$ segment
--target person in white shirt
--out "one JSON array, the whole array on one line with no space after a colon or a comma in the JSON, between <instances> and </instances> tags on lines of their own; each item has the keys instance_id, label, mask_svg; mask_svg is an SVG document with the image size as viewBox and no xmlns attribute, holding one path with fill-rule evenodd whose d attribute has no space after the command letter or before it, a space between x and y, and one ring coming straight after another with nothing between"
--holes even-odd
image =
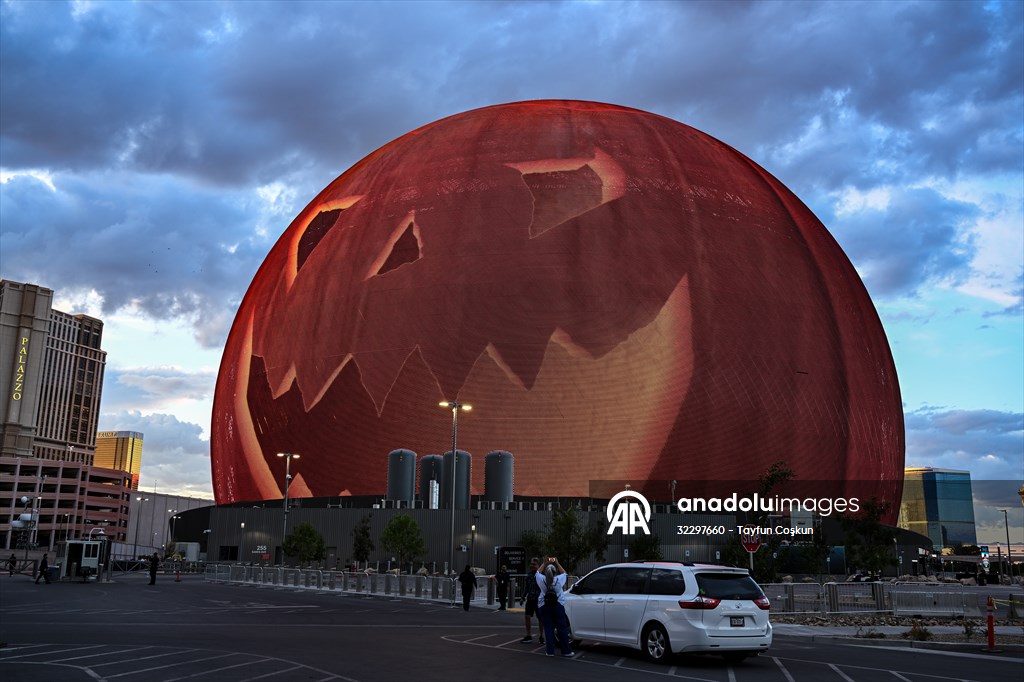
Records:
<instances>
[{"instance_id":1,"label":"person in white shirt","mask_svg":"<svg viewBox=\"0 0 1024 682\"><path fill-rule=\"evenodd\" d=\"M557 628L562 656L571 658L575 653L570 649L569 642L568 625L564 607L565 599L564 591L567 577L567 573L555 557L547 557L537 574L536 579L540 588L540 610L543 615L541 619L545 631L546 651L547 656L554 656L554 633Z\"/></svg>"}]
</instances>

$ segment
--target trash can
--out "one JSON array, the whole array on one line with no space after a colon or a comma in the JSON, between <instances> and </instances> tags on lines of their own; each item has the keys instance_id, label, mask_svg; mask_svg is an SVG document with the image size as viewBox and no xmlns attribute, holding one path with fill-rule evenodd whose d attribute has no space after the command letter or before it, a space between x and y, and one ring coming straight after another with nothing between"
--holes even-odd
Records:
<instances>
[{"instance_id":1,"label":"trash can","mask_svg":"<svg viewBox=\"0 0 1024 682\"><path fill-rule=\"evenodd\" d=\"M50 582L58 581L60 578L60 564L48 567L48 577Z\"/></svg>"}]
</instances>

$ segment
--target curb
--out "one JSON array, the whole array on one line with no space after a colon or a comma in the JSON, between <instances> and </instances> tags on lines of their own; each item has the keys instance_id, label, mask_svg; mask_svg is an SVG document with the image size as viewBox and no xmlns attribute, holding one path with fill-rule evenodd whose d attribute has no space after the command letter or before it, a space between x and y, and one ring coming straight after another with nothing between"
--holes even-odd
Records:
<instances>
[{"instance_id":1,"label":"curb","mask_svg":"<svg viewBox=\"0 0 1024 682\"><path fill-rule=\"evenodd\" d=\"M985 653L984 642L971 643L918 641L898 639L854 637L834 635L786 635L776 634L773 639L801 640L815 642L835 642L853 645L859 645L882 646L892 648L899 648ZM996 644L1002 652L1010 652L1019 653L1024 652L1024 644Z\"/></svg>"}]
</instances>

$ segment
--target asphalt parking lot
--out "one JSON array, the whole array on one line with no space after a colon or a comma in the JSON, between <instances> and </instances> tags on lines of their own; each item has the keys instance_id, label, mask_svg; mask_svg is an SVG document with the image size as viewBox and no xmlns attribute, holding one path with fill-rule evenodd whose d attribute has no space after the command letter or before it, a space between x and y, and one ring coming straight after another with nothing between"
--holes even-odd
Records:
<instances>
[{"instance_id":1,"label":"asphalt parking lot","mask_svg":"<svg viewBox=\"0 0 1024 682\"><path fill-rule=\"evenodd\" d=\"M114 583L34 585L26 576L0 577L0 600L4 606L0 626L0 675L7 682L46 682L66 680L168 682L172 680L348 680L358 682L398 680L522 680L551 675L567 680L698 680L708 682L830 682L978 680L1019 680L1024 658L1019 652L997 656L980 653L906 649L874 644L855 645L779 636L768 653L733 666L711 656L678 656L665 665L648 664L637 650L583 643L575 659L547 658L539 645L521 645L523 615L475 607L468 613L443 603L205 583L200 576L185 576L181 583L162 575L155 587L148 586L144 575L116 577Z\"/></svg>"}]
</instances>

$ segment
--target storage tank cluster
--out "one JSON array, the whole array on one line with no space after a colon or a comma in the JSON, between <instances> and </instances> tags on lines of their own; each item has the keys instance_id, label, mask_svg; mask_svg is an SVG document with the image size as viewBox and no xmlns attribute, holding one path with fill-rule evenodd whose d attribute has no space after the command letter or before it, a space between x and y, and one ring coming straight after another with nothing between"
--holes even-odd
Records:
<instances>
[{"instance_id":1,"label":"storage tank cluster","mask_svg":"<svg viewBox=\"0 0 1024 682\"><path fill-rule=\"evenodd\" d=\"M434 454L426 455L420 459L419 474L419 496L425 506L429 506L431 482L436 480L440 487L438 502L439 508L451 508L454 481L454 500L456 509L468 509L470 505L470 488L472 465L472 454L459 449L455 458L450 450L442 456ZM514 456L507 451L497 450L488 453L485 457L485 475L484 500L499 502L512 502L514 489ZM387 477L387 500L410 502L415 499L416 485L416 453L407 449L396 449L389 453Z\"/></svg>"}]
</instances>

